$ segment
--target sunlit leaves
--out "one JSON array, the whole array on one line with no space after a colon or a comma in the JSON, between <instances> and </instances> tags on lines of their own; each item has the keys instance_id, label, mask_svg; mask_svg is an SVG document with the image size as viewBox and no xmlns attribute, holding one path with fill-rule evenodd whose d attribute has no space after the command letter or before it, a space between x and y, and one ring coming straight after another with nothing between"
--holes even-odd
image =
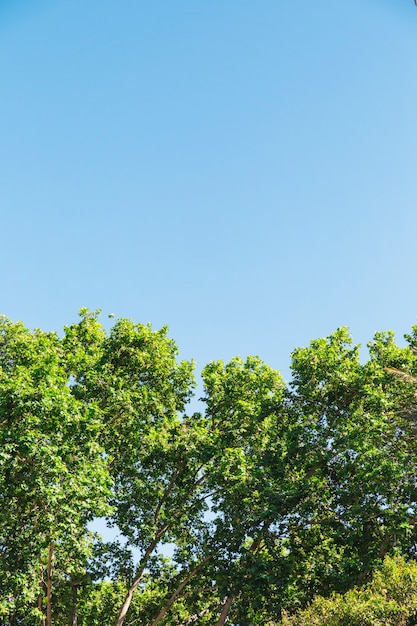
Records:
<instances>
[{"instance_id":1,"label":"sunlit leaves","mask_svg":"<svg viewBox=\"0 0 417 626\"><path fill-rule=\"evenodd\" d=\"M194 389L193 362L178 361L178 350L166 331L120 318L107 331L99 321L99 312L82 311L79 322L65 328L63 336L30 329L1 317L0 324L0 621L28 618L38 622L51 606L45 591L52 588L52 616L56 623L65 623L77 613L83 626L138 623L156 624L216 623L221 613L236 624L264 625L278 619L282 610L293 612L317 595L343 591L367 581L386 555L396 551L413 556L417 535L416 433L417 429L417 328L413 329L406 346L398 348L392 333L376 333L366 361L345 328L293 352L291 384L285 385L279 373L255 357L212 362L203 369L205 412L187 415L187 403ZM121 541L106 545L91 536L86 525L97 516L103 516L122 533ZM170 543L171 560L161 557L161 545ZM339 595L335 606L346 613Z\"/></svg>"}]
</instances>

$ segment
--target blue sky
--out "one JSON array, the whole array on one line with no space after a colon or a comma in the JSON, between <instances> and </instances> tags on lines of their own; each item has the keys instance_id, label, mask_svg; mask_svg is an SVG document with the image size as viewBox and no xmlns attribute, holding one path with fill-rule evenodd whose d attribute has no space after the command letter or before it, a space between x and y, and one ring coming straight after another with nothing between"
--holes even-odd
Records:
<instances>
[{"instance_id":1,"label":"blue sky","mask_svg":"<svg viewBox=\"0 0 417 626\"><path fill-rule=\"evenodd\" d=\"M411 0L366 0L297 2L286 0L93 0L17 1L0 3L0 147L1 283L0 312L31 327L59 330L76 319L79 307L102 308L104 321L110 312L159 327L167 322L184 358L195 358L198 370L210 360L254 353L287 375L290 350L348 324L356 341L366 343L376 330L392 329L401 337L417 320L417 292L415 288L417 212L417 9Z\"/></svg>"}]
</instances>

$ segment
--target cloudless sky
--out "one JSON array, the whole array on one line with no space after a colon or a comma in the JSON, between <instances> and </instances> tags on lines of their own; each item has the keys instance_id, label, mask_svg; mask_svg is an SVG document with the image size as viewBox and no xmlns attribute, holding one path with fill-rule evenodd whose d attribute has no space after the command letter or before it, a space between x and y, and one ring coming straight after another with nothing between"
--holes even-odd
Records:
<instances>
[{"instance_id":1,"label":"cloudless sky","mask_svg":"<svg viewBox=\"0 0 417 626\"><path fill-rule=\"evenodd\" d=\"M316 0L312 2L275 0L4 0L0 1L0 161L1 269L0 312L31 327L59 330L76 320L79 307L101 308L106 325L108 312L159 327L166 322L183 358L195 358L198 370L211 360L256 354L287 375L291 349L348 324L356 341L366 344L376 330L393 329L400 338L417 320L417 244L417 9L411 0Z\"/></svg>"}]
</instances>

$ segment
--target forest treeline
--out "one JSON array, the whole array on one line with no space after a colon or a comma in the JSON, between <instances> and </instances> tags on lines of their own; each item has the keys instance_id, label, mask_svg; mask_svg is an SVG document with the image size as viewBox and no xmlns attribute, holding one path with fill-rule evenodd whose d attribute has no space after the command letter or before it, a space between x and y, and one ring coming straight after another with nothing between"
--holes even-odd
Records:
<instances>
[{"instance_id":1,"label":"forest treeline","mask_svg":"<svg viewBox=\"0 0 417 626\"><path fill-rule=\"evenodd\" d=\"M185 626L196 625L279 626L409 625L417 623L417 579L416 550L417 525L416 442L417 416L417 327L413 327L404 347L398 347L392 332L378 332L368 345L367 361L363 360L345 327L292 353L292 379L287 385L278 372L256 357L209 363L203 370L204 410L190 415L186 408L195 388L193 362L178 361L177 348L164 327L160 330L125 319L116 320L109 331L99 322L99 313L83 309L78 323L66 327L62 335L27 328L4 317L0 318L0 623L6 626ZM120 531L120 541L106 542L89 529L98 516Z\"/></svg>"}]
</instances>

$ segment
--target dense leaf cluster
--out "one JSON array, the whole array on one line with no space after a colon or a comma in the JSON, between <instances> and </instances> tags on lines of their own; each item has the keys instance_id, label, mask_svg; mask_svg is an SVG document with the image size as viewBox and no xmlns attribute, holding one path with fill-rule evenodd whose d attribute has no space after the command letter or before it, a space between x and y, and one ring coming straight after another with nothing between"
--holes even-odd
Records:
<instances>
[{"instance_id":1,"label":"dense leaf cluster","mask_svg":"<svg viewBox=\"0 0 417 626\"><path fill-rule=\"evenodd\" d=\"M417 327L413 329L405 347L397 347L392 333L378 333L369 345L369 359L364 363L345 328L292 353L292 382L285 384L279 373L255 357L207 364L203 371L205 412L188 415L185 408L194 390L193 363L178 361L177 348L164 327L156 332L151 327L120 318L107 332L94 312L82 309L80 322L65 328L63 335L28 329L3 317L0 321L0 621L5 626L88 626L225 624L242 626L282 624L407 624L416 610L413 587L404 588L404 601L389 590L389 581L404 576L415 586L415 549L417 534L416 430L417 426ZM98 516L120 531L120 541L106 543L88 529ZM355 606L362 621L356 621L348 606ZM370 582L385 561L384 569Z\"/></svg>"},{"instance_id":2,"label":"dense leaf cluster","mask_svg":"<svg viewBox=\"0 0 417 626\"><path fill-rule=\"evenodd\" d=\"M387 556L381 569L375 573L372 582L359 589L352 589L342 595L334 592L328 599L318 596L307 608L292 615L283 614L282 626L381 626L385 625L394 626L414 626L417 622L417 565L415 561L407 563L402 557L391 557Z\"/></svg>"}]
</instances>

